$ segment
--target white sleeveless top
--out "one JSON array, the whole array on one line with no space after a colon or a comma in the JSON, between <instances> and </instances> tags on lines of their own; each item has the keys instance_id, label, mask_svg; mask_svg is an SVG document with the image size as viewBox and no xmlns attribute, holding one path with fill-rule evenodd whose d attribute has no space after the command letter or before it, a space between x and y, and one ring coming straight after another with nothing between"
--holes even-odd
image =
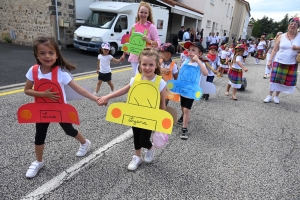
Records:
<instances>
[{"instance_id":1,"label":"white sleeveless top","mask_svg":"<svg viewBox=\"0 0 300 200\"><path fill-rule=\"evenodd\" d=\"M292 47L293 45L297 46L300 46L300 34L298 33L296 37L291 41L287 39L286 33L282 34L280 41L278 53L277 51L274 61L283 64L296 64L296 56L298 52L299 51L293 50L292 51Z\"/></svg>"}]
</instances>

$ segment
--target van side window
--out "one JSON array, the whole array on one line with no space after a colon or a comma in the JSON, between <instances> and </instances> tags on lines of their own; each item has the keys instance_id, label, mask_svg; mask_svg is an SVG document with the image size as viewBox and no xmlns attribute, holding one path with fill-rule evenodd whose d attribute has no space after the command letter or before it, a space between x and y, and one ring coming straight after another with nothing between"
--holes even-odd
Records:
<instances>
[{"instance_id":1,"label":"van side window","mask_svg":"<svg viewBox=\"0 0 300 200\"><path fill-rule=\"evenodd\" d=\"M121 15L118 19L117 24L116 22L116 26L119 26L120 25L122 29L122 30L126 30L128 27L128 23L127 16L125 15Z\"/></svg>"}]
</instances>

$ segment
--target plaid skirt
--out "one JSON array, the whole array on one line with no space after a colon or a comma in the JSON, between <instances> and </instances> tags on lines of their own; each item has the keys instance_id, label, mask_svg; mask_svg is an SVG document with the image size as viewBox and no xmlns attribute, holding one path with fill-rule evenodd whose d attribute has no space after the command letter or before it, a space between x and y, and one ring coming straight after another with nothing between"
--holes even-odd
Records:
<instances>
[{"instance_id":1,"label":"plaid skirt","mask_svg":"<svg viewBox=\"0 0 300 200\"><path fill-rule=\"evenodd\" d=\"M259 51L258 49L255 55L255 58L260 59L261 59L261 58L263 55L263 49L259 49Z\"/></svg>"},{"instance_id":2,"label":"plaid skirt","mask_svg":"<svg viewBox=\"0 0 300 200\"><path fill-rule=\"evenodd\" d=\"M228 76L229 80L230 81L234 84L242 84L242 78L243 74L242 69L238 69L232 68L229 70Z\"/></svg>"},{"instance_id":3,"label":"plaid skirt","mask_svg":"<svg viewBox=\"0 0 300 200\"><path fill-rule=\"evenodd\" d=\"M273 66L271 74L270 82L275 83L281 84L287 86L295 86L297 82L297 73L298 65L296 64L282 64L277 62L273 62Z\"/></svg>"}]
</instances>

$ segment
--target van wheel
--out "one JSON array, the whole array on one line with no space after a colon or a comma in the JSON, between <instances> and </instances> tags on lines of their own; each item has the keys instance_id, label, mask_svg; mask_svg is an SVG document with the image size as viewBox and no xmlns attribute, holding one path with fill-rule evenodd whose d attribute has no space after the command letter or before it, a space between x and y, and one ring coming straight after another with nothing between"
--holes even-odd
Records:
<instances>
[{"instance_id":1,"label":"van wheel","mask_svg":"<svg viewBox=\"0 0 300 200\"><path fill-rule=\"evenodd\" d=\"M115 56L118 51L118 46L114 43L109 44L112 45L110 47L112 56Z\"/></svg>"}]
</instances>

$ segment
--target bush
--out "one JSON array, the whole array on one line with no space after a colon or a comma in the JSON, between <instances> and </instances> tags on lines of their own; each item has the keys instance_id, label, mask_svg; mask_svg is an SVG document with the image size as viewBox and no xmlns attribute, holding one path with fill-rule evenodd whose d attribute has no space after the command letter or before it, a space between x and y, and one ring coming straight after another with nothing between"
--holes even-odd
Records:
<instances>
[{"instance_id":1,"label":"bush","mask_svg":"<svg viewBox=\"0 0 300 200\"><path fill-rule=\"evenodd\" d=\"M3 39L4 41L8 43L12 43L12 39L8 36L4 36Z\"/></svg>"}]
</instances>

